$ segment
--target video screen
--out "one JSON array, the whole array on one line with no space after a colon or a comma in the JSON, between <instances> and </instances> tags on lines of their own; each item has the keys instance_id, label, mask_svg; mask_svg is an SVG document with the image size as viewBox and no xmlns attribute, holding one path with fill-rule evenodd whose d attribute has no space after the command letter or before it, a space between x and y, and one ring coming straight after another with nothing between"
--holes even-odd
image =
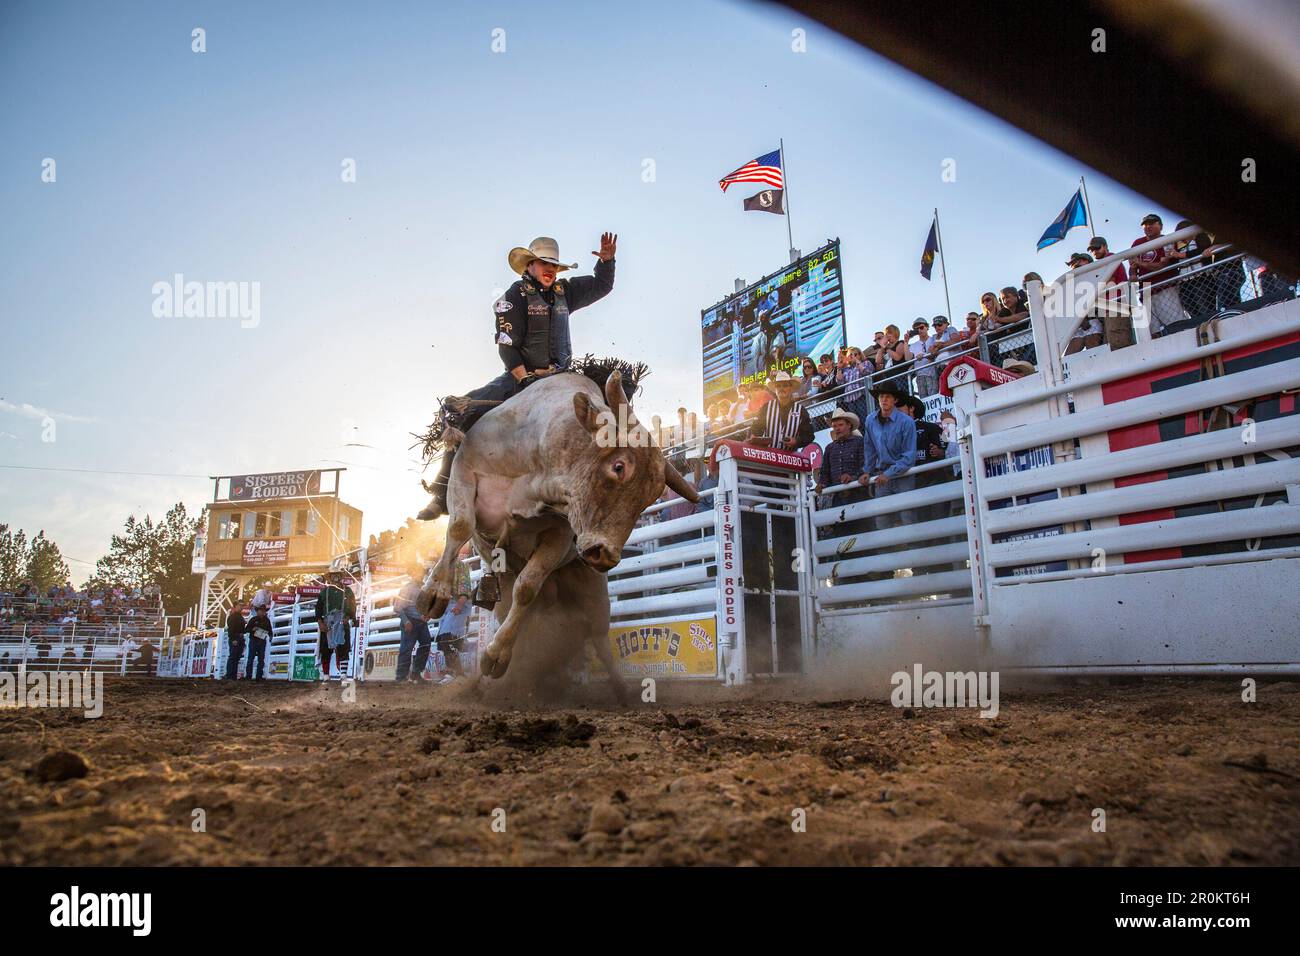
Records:
<instances>
[{"instance_id":1,"label":"video screen","mask_svg":"<svg viewBox=\"0 0 1300 956\"><path fill-rule=\"evenodd\" d=\"M762 379L779 368L797 376L800 357L807 355L815 361L822 353L833 353L846 342L844 322L839 240L834 241L702 312L703 370L704 408L722 400L736 400L738 384Z\"/></svg>"}]
</instances>

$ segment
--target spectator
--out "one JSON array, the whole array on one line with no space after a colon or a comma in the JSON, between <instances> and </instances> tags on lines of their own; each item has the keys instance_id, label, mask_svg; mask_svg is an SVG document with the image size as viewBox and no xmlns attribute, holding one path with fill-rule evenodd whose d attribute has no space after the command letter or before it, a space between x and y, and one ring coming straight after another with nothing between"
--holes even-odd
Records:
<instances>
[{"instance_id":1,"label":"spectator","mask_svg":"<svg viewBox=\"0 0 1300 956\"><path fill-rule=\"evenodd\" d=\"M274 631L267 611L263 608L257 608L247 624L248 646L248 662L246 668L246 679L259 681L264 679L265 658L267 644Z\"/></svg>"},{"instance_id":2,"label":"spectator","mask_svg":"<svg viewBox=\"0 0 1300 956\"><path fill-rule=\"evenodd\" d=\"M443 652L449 673L443 676L438 683L446 683L452 679L452 674L463 675L459 654L463 643L469 617L468 596L463 593L457 595L455 602L449 606L439 622L437 638L438 648Z\"/></svg>"},{"instance_id":3,"label":"spectator","mask_svg":"<svg viewBox=\"0 0 1300 956\"><path fill-rule=\"evenodd\" d=\"M1153 289L1148 283L1143 290L1143 303L1152 336L1161 336L1167 327L1182 320L1184 316L1175 288L1167 287ZM1143 253L1132 262L1131 274L1134 280L1149 281L1154 275L1157 282L1167 279L1172 275L1167 271L1179 261L1174 255L1174 245L1164 245ZM1130 248L1161 238L1163 227L1162 218L1153 212L1142 219L1143 235L1134 241Z\"/></svg>"},{"instance_id":4,"label":"spectator","mask_svg":"<svg viewBox=\"0 0 1300 956\"><path fill-rule=\"evenodd\" d=\"M934 324L934 334L931 338L930 352L935 366L936 376L940 374L948 363L960 355L964 346L964 336L950 325L948 318L942 315L936 315L933 320Z\"/></svg>"},{"instance_id":5,"label":"spectator","mask_svg":"<svg viewBox=\"0 0 1300 956\"><path fill-rule=\"evenodd\" d=\"M924 402L918 397L909 395L897 402L897 409L913 419L916 435L916 462L917 466L939 461L946 457L947 439L940 424L925 419L926 409ZM940 469L915 474L916 487L927 487L947 480ZM945 504L940 506L927 506L919 510L918 517L922 520L943 517L948 510Z\"/></svg>"},{"instance_id":6,"label":"spectator","mask_svg":"<svg viewBox=\"0 0 1300 956\"><path fill-rule=\"evenodd\" d=\"M693 477L693 485L700 494L700 499L688 513L703 513L712 511L715 506L714 495L706 495L705 492L716 488L718 479L708 470L706 457L702 455L688 458Z\"/></svg>"},{"instance_id":7,"label":"spectator","mask_svg":"<svg viewBox=\"0 0 1300 956\"><path fill-rule=\"evenodd\" d=\"M237 679L239 666L245 650L245 638L246 626L242 604L239 600L234 600L225 623L228 642L228 652L225 679L233 681Z\"/></svg>"},{"instance_id":8,"label":"spectator","mask_svg":"<svg viewBox=\"0 0 1300 956\"><path fill-rule=\"evenodd\" d=\"M350 587L342 587L343 575L338 572L332 572L327 575L326 581L317 599L316 612L319 634L320 680L329 680L331 655L337 664L341 677L345 676L350 652L350 626L355 627L357 623L355 597Z\"/></svg>"},{"instance_id":9,"label":"spectator","mask_svg":"<svg viewBox=\"0 0 1300 956\"><path fill-rule=\"evenodd\" d=\"M251 606L254 613L263 612L269 612L273 601L272 591L265 587L258 590L252 599Z\"/></svg>"},{"instance_id":10,"label":"spectator","mask_svg":"<svg viewBox=\"0 0 1300 956\"><path fill-rule=\"evenodd\" d=\"M1102 286L1100 307L1104 339L1113 351L1134 344L1131 324L1126 306L1127 298L1126 289L1128 277L1124 263L1120 262ZM1105 237L1094 236L1089 242L1088 251L1098 262L1112 255Z\"/></svg>"},{"instance_id":11,"label":"spectator","mask_svg":"<svg viewBox=\"0 0 1300 956\"><path fill-rule=\"evenodd\" d=\"M879 372L896 364L907 360L907 350L906 341L900 341L900 331L897 325L889 324L885 329L883 335L877 346L876 353L872 358L874 371Z\"/></svg>"},{"instance_id":12,"label":"spectator","mask_svg":"<svg viewBox=\"0 0 1300 956\"><path fill-rule=\"evenodd\" d=\"M824 488L854 482L864 473L864 441L860 429L861 422L857 414L837 406L830 415L831 440L825 447L819 475L815 487L815 493L821 495ZM832 493L830 506L839 506L861 500L866 497L867 490L861 487Z\"/></svg>"},{"instance_id":13,"label":"spectator","mask_svg":"<svg viewBox=\"0 0 1300 956\"><path fill-rule=\"evenodd\" d=\"M908 397L894 381L888 381L872 391L880 408L867 418L864 428L864 467L860 482L871 487L878 498L910 491L915 487L915 477L905 473L916 463L916 432L913 421L906 415L895 412L897 402ZM899 513L884 513L877 518L877 529L885 529L914 521L914 513L906 509Z\"/></svg>"},{"instance_id":14,"label":"spectator","mask_svg":"<svg viewBox=\"0 0 1300 956\"><path fill-rule=\"evenodd\" d=\"M1074 354L1082 350L1099 346L1105 337L1101 319L1094 313L1084 319L1072 335L1065 351L1066 355ZM1073 271L1093 264L1093 258L1085 253L1075 252L1069 258L1066 264Z\"/></svg>"},{"instance_id":15,"label":"spectator","mask_svg":"<svg viewBox=\"0 0 1300 956\"><path fill-rule=\"evenodd\" d=\"M938 392L937 370L931 354L931 346L928 321L918 316L908 334L909 341L908 350L913 366L913 374L916 392L923 398Z\"/></svg>"},{"instance_id":16,"label":"spectator","mask_svg":"<svg viewBox=\"0 0 1300 956\"><path fill-rule=\"evenodd\" d=\"M794 401L794 382L788 373L779 370L771 377L777 396L765 405L762 417L755 421L751 429L751 442L793 452L813 442L813 429L806 409Z\"/></svg>"},{"instance_id":17,"label":"spectator","mask_svg":"<svg viewBox=\"0 0 1300 956\"><path fill-rule=\"evenodd\" d=\"M834 380L836 368L833 355L829 353L824 353L820 358L817 367L817 374L821 381L820 391L825 392L834 387Z\"/></svg>"},{"instance_id":18,"label":"spectator","mask_svg":"<svg viewBox=\"0 0 1300 956\"><path fill-rule=\"evenodd\" d=\"M408 571L409 579L400 589L393 606L401 625L401 633L395 677L397 681L422 682L431 649L432 637L429 630L428 622L418 610L419 599L425 574L423 567L415 566ZM415 653L414 665L412 667L412 653L414 649Z\"/></svg>"},{"instance_id":19,"label":"spectator","mask_svg":"<svg viewBox=\"0 0 1300 956\"><path fill-rule=\"evenodd\" d=\"M836 383L843 387L839 402L848 410L858 415L860 419L868 413L865 382L874 370L857 347L842 349L841 367L837 370Z\"/></svg>"},{"instance_id":20,"label":"spectator","mask_svg":"<svg viewBox=\"0 0 1300 956\"><path fill-rule=\"evenodd\" d=\"M753 420L759 417L763 409L773 398L773 394L761 378L750 382L747 403L745 407L745 413L744 420Z\"/></svg>"},{"instance_id":21,"label":"spectator","mask_svg":"<svg viewBox=\"0 0 1300 956\"><path fill-rule=\"evenodd\" d=\"M978 340L981 333L981 317L979 312L967 312L963 347L965 350L978 349Z\"/></svg>"},{"instance_id":22,"label":"spectator","mask_svg":"<svg viewBox=\"0 0 1300 956\"><path fill-rule=\"evenodd\" d=\"M801 359L800 365L801 373L796 394L796 398L803 398L815 395L820 391L821 384L816 365L808 355Z\"/></svg>"}]
</instances>

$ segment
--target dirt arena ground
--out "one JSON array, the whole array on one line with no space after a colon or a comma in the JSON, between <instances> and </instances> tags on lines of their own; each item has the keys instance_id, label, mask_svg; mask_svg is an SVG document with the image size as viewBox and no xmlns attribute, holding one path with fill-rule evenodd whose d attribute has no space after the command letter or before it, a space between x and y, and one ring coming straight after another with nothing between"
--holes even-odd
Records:
<instances>
[{"instance_id":1,"label":"dirt arena ground","mask_svg":"<svg viewBox=\"0 0 1300 956\"><path fill-rule=\"evenodd\" d=\"M121 678L106 685L103 718L49 710L0 710L0 864L441 864L1062 865L1300 864L1300 683L1260 681L1257 703L1244 704L1237 680L1060 683L1031 693L1003 693L999 717L981 720L975 711L894 709L887 701L771 699L661 686L660 702L619 711L601 701L550 709L494 709L468 702L458 688L361 687L347 704L338 687ZM48 780L81 770L64 750L85 758L85 776ZM1105 811L1105 832L1093 831L1095 807ZM194 832L195 809L204 811L207 832ZM795 809L803 810L805 832L794 832Z\"/></svg>"}]
</instances>

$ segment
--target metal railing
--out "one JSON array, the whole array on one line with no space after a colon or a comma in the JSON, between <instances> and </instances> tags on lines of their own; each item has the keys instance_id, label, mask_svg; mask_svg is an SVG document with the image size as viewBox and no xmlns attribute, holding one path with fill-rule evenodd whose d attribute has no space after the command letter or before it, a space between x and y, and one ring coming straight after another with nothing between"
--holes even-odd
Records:
<instances>
[{"instance_id":1,"label":"metal railing","mask_svg":"<svg viewBox=\"0 0 1300 956\"><path fill-rule=\"evenodd\" d=\"M149 676L157 672L158 653L165 636L163 626L129 627L23 624L0 625L0 670L16 671L21 666L30 671L87 671L122 675Z\"/></svg>"}]
</instances>

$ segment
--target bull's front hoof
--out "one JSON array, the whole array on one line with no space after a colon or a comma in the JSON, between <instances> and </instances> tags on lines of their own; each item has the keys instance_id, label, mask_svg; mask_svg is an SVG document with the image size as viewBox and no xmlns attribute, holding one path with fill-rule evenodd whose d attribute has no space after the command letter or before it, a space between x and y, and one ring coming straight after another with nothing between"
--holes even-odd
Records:
<instances>
[{"instance_id":1,"label":"bull's front hoof","mask_svg":"<svg viewBox=\"0 0 1300 956\"><path fill-rule=\"evenodd\" d=\"M498 679L504 676L508 668L509 658L504 652L495 650L490 646L484 653L480 661L480 669L483 676Z\"/></svg>"},{"instance_id":2,"label":"bull's front hoof","mask_svg":"<svg viewBox=\"0 0 1300 956\"><path fill-rule=\"evenodd\" d=\"M426 618L437 616L434 611L437 601L436 591L432 587L421 591L416 601L416 608L419 613Z\"/></svg>"}]
</instances>

